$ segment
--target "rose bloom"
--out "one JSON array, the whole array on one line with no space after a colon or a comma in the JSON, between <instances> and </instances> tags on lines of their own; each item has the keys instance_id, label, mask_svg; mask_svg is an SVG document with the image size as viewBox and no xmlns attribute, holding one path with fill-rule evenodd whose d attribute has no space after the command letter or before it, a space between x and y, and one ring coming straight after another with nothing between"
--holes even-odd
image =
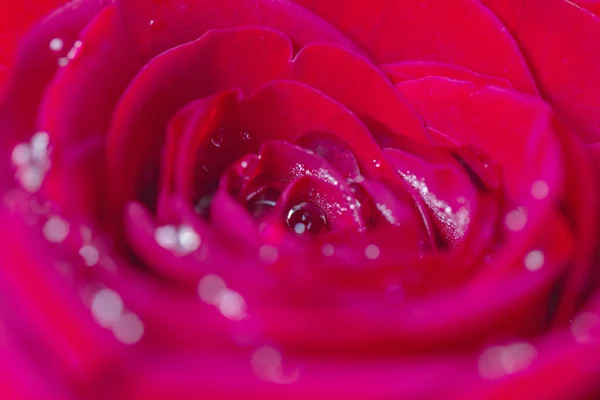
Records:
<instances>
[{"instance_id":1,"label":"rose bloom","mask_svg":"<svg viewBox=\"0 0 600 400\"><path fill-rule=\"evenodd\" d=\"M595 399L600 397L600 277L598 270L598 179L600 124L600 2L585 0L119 0L31 1L3 3L0 32L0 320L0 397L4 399L392 398L487 399Z\"/></svg>"}]
</instances>

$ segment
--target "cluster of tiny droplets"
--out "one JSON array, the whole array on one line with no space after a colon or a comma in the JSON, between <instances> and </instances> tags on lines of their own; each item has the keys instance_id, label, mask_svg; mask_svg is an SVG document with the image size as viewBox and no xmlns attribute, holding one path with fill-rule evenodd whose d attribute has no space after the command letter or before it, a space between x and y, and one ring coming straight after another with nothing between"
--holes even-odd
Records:
<instances>
[{"instance_id":1,"label":"cluster of tiny droplets","mask_svg":"<svg viewBox=\"0 0 600 400\"><path fill-rule=\"evenodd\" d=\"M461 207L458 211L454 212L451 206L446 202L440 199L433 193L429 189L423 178L419 179L416 175L412 174L408 170L406 173L399 171L401 175L414 189L418 191L428 206L442 222L445 225L452 228L453 232L456 232L457 236L462 237L466 230L470 221L469 213L466 207Z\"/></svg>"},{"instance_id":2,"label":"cluster of tiny droplets","mask_svg":"<svg viewBox=\"0 0 600 400\"><path fill-rule=\"evenodd\" d=\"M94 288L91 300L88 305L95 321L101 326L112 331L116 339L125 344L135 344L141 339L144 333L144 324L136 314L126 308L120 295L115 291L105 287ZM42 228L42 233L47 241L54 244L60 244L64 242L71 232L77 231L73 225L59 215L49 215ZM79 230L82 241L78 253L86 267L95 267L100 262L100 253L98 249L93 243L91 229L82 225ZM89 295L84 288L82 296ZM69 272L64 269L63 273Z\"/></svg>"},{"instance_id":3,"label":"cluster of tiny droplets","mask_svg":"<svg viewBox=\"0 0 600 400\"><path fill-rule=\"evenodd\" d=\"M41 186L46 174L50 167L49 135L45 132L37 132L29 142L20 143L14 147L11 156L12 163L16 168L15 176L17 180L25 190L32 193L37 191Z\"/></svg>"}]
</instances>

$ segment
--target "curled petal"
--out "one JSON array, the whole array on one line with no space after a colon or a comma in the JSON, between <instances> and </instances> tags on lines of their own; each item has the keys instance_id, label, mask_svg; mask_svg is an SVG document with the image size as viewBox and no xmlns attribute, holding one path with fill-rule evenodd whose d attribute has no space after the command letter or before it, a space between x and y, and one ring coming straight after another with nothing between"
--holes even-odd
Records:
<instances>
[{"instance_id":1,"label":"curled petal","mask_svg":"<svg viewBox=\"0 0 600 400\"><path fill-rule=\"evenodd\" d=\"M294 2L301 4L330 21L370 52L379 63L390 63L408 60L436 61L464 67L479 73L508 79L517 89L531 93L536 93L535 84L517 45L498 19L487 9L476 0L461 0L450 2L442 0L412 1L378 0L329 1L311 0L298 0Z\"/></svg>"}]
</instances>

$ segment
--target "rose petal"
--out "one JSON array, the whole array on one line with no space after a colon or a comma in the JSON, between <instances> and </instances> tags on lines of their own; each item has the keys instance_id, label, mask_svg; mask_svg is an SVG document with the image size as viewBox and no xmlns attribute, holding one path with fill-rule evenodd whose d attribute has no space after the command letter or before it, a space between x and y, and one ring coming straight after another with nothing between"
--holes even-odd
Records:
<instances>
[{"instance_id":1,"label":"rose petal","mask_svg":"<svg viewBox=\"0 0 600 400\"><path fill-rule=\"evenodd\" d=\"M449 2L444 0L410 1L379 0L328 1L314 0L295 0L332 23L363 46L381 63L387 63L410 60L438 61L467 68L479 73L508 79L517 89L532 93L536 92L534 82L515 42L494 15L476 0L461 0Z\"/></svg>"},{"instance_id":2,"label":"rose petal","mask_svg":"<svg viewBox=\"0 0 600 400\"><path fill-rule=\"evenodd\" d=\"M559 114L578 129L581 136L586 142L594 142L600 140L600 120L597 110L600 106L600 82L595 75L600 66L600 60L597 55L600 51L599 42L593 39L600 35L600 19L596 16L568 1L562 0L534 0L526 2L522 0L486 0L482 1L501 18L512 33L527 56L541 90L544 95L552 104Z\"/></svg>"},{"instance_id":3,"label":"rose petal","mask_svg":"<svg viewBox=\"0 0 600 400\"><path fill-rule=\"evenodd\" d=\"M508 80L501 78L479 74L463 67L437 62L415 61L400 62L402 63L385 64L380 67L392 81L394 83L398 83L413 79L417 79L430 76L438 76L458 80L462 80L472 82L478 85L483 85L488 84L509 89L513 87Z\"/></svg>"},{"instance_id":4,"label":"rose petal","mask_svg":"<svg viewBox=\"0 0 600 400\"><path fill-rule=\"evenodd\" d=\"M0 105L0 127L5 134L1 135L1 147L2 151L12 147L34 133L38 105L47 85L54 75L58 67L57 61L58 55L48 47L54 38L61 38L64 47L71 47L76 40L79 32L95 15L104 5L105 1L90 1L83 4L79 7L69 5L62 8L33 29L22 39L13 70L9 77L9 81L3 91ZM6 159L4 154L1 159Z\"/></svg>"},{"instance_id":5,"label":"rose petal","mask_svg":"<svg viewBox=\"0 0 600 400\"><path fill-rule=\"evenodd\" d=\"M312 42L326 42L335 43L351 49L356 49L355 45L335 29L330 23L323 19L289 1L271 1L267 0L251 1L227 0L216 2L208 0L195 1L183 0L148 1L144 0L118 0L117 5L124 18L123 22L140 48L153 56L166 50L196 39L211 29L233 28L243 26L262 26L274 28L290 36L298 48Z\"/></svg>"},{"instance_id":6,"label":"rose petal","mask_svg":"<svg viewBox=\"0 0 600 400\"><path fill-rule=\"evenodd\" d=\"M487 153L492 160L503 166L504 178L508 192L514 199L529 195L531 183L540 179L560 191L561 175L557 138L553 130L550 111L544 103L534 98L514 92L488 86L479 87L471 83L431 77L405 82L397 85L400 91L420 113L428 125L450 137L462 145L470 144Z\"/></svg>"}]
</instances>

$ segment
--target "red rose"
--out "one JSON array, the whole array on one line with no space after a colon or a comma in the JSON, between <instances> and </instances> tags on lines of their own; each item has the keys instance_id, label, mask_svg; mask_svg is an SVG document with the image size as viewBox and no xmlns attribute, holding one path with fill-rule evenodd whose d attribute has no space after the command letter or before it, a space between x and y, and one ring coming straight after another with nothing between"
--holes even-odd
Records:
<instances>
[{"instance_id":1,"label":"red rose","mask_svg":"<svg viewBox=\"0 0 600 400\"><path fill-rule=\"evenodd\" d=\"M0 268L2 347L0 392L7 398L383 398L592 398L600 392L600 306L596 292L600 277L593 267L597 250L597 175L600 93L600 45L593 40L600 32L596 2L549 0L426 1L220 0L81 0L62 7L31 29L21 42L0 102L1 217ZM7 45L20 28L8 28ZM10 63L11 50L0 56Z\"/></svg>"}]
</instances>

